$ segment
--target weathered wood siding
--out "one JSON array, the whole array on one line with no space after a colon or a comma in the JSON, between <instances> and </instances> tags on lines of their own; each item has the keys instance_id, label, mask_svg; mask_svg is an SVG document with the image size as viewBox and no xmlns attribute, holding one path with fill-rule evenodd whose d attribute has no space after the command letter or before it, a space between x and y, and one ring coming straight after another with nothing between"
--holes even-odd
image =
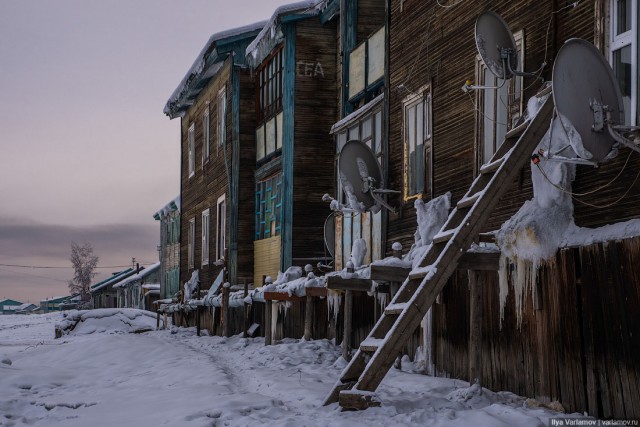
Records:
<instances>
[{"instance_id":1,"label":"weathered wood siding","mask_svg":"<svg viewBox=\"0 0 640 427\"><path fill-rule=\"evenodd\" d=\"M252 253L254 254L254 269L253 274L255 287L263 285L263 276L271 276L274 281L276 280L278 271L280 270L280 264L281 254L280 250L281 246L281 236L275 236L268 238L254 241Z\"/></svg>"},{"instance_id":2,"label":"weathered wood siding","mask_svg":"<svg viewBox=\"0 0 640 427\"><path fill-rule=\"evenodd\" d=\"M356 44L359 44L368 38L385 24L385 0L357 0L357 31Z\"/></svg>"},{"instance_id":3,"label":"weathered wood siding","mask_svg":"<svg viewBox=\"0 0 640 427\"><path fill-rule=\"evenodd\" d=\"M545 37L552 12L565 5L557 2L509 1L488 1L466 2L457 7L443 8L432 2L405 2L404 10L400 12L400 0L392 0L391 7L390 47L390 152L389 171L391 188L402 190L403 147L402 142L402 116L401 103L408 90L414 91L428 83L432 83L433 103L433 195L438 196L448 191L452 192L454 203L461 198L474 178L476 114L472 102L460 89L466 79L474 79L476 50L474 38L474 26L477 16L486 10L493 10L503 17L513 32L524 30L525 48L525 69L536 69L545 57ZM550 79L553 62L558 50L568 38L577 37L595 41L594 2L581 2L577 7L554 14L551 23L546 56L548 65L543 74L544 79ZM583 226L597 226L640 216L640 184L636 184L624 199L610 207L598 209L575 202L576 223ZM512 184L512 189L499 205L485 230L495 229L518 210L524 201L532 197L530 170L528 165L522 172L520 180ZM574 187L575 192L584 192L607 183L619 172L627 157L628 151L623 149L618 158L598 169L579 166ZM409 245L416 226L414 209L411 203L404 204L398 196L393 202L401 208L398 215L390 215L388 245L398 240ZM604 190L592 195L586 202L599 205L607 205L621 197L633 182L640 165L640 158L634 155L619 179ZM527 78L525 82L524 102L538 90L539 86Z\"/></svg>"},{"instance_id":4,"label":"weathered wood siding","mask_svg":"<svg viewBox=\"0 0 640 427\"><path fill-rule=\"evenodd\" d=\"M535 311L531 290L525 291L521 329L517 325L513 284L509 286L502 324L500 329L499 291L496 272L481 272L478 286L482 286L482 385L493 390L508 390L523 396L534 397L542 401L559 400L568 412L587 412L598 417L638 418L640 414L637 398L640 394L640 364L637 356L640 351L640 324L637 320L637 308L640 303L640 274L636 267L640 261L640 237L620 241L601 243L585 247L560 250L554 261L540 269L539 286L541 309ZM469 293L466 272L460 270L444 290L441 303L434 306L433 328L434 332L433 347L436 369L439 374L468 380Z\"/></svg>"},{"instance_id":5,"label":"weathered wood siding","mask_svg":"<svg viewBox=\"0 0 640 427\"><path fill-rule=\"evenodd\" d=\"M232 131L233 127L231 70L233 58L229 57L217 75L200 94L197 100L187 111L182 120L182 142L181 165L182 195L180 267L181 284L189 279L193 270L199 268L201 289L208 289L222 267L214 265L216 260L217 222L217 201L220 196L226 195L227 217L226 242L229 246L229 211L231 199L228 175L232 175ZM253 233L253 174L249 177L248 171L255 163L255 146L253 132L248 126L241 126L240 131L240 174L239 227L243 237ZM217 129L217 99L218 91L226 86L226 108L225 145L218 147ZM239 269L240 274L250 278L252 245L249 238L238 239ZM253 85L243 76L244 88L240 93L241 99L242 118L254 120L254 93L248 87ZM202 255L202 212L210 208L209 265L201 265ZM188 160L188 130L191 123L195 123L195 175L189 179ZM208 101L210 106L210 130L211 152L208 161L204 160L204 145L203 116ZM188 265L188 235L189 221L195 217L196 229L195 234L194 269L190 269Z\"/></svg>"},{"instance_id":6,"label":"weathered wood siding","mask_svg":"<svg viewBox=\"0 0 640 427\"><path fill-rule=\"evenodd\" d=\"M303 265L307 262L302 258L312 258L319 259L324 257L324 221L330 212L327 203L322 201L323 194L332 192L334 179L333 162L335 149L333 138L328 134L336 116L336 52L335 37L337 21L333 20L323 25L318 18L310 18L296 23L296 53L294 155L293 220L292 261L294 265Z\"/></svg>"}]
</instances>

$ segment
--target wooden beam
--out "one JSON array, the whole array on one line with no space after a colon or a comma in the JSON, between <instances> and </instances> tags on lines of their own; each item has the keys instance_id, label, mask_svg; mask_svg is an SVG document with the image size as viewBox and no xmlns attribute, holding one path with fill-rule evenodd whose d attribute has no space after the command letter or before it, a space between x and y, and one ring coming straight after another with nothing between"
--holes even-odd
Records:
<instances>
[{"instance_id":1,"label":"wooden beam","mask_svg":"<svg viewBox=\"0 0 640 427\"><path fill-rule=\"evenodd\" d=\"M351 343L352 327L352 317L353 295L353 291L347 289L345 293L344 306L344 330L342 346L342 355L345 360L350 360Z\"/></svg>"},{"instance_id":2,"label":"wooden beam","mask_svg":"<svg viewBox=\"0 0 640 427\"><path fill-rule=\"evenodd\" d=\"M309 341L312 337L313 313L314 306L313 301L313 297L308 295L306 297L305 315L304 326L304 340Z\"/></svg>"},{"instance_id":3,"label":"wooden beam","mask_svg":"<svg viewBox=\"0 0 640 427\"><path fill-rule=\"evenodd\" d=\"M327 288L333 290L340 290L361 291L366 292L370 291L371 287L371 280L369 279L354 278L346 279L339 276L329 276L327 282Z\"/></svg>"},{"instance_id":4,"label":"wooden beam","mask_svg":"<svg viewBox=\"0 0 640 427\"><path fill-rule=\"evenodd\" d=\"M265 333L265 345L272 345L272 329L271 325L272 317L272 301L267 300L265 303L264 317Z\"/></svg>"},{"instance_id":5,"label":"wooden beam","mask_svg":"<svg viewBox=\"0 0 640 427\"><path fill-rule=\"evenodd\" d=\"M483 320L482 305L482 291L479 285L479 273L476 271L468 271L469 276L470 306L469 345L469 381L472 385L475 382L482 384L481 373L482 375L482 324Z\"/></svg>"},{"instance_id":6,"label":"wooden beam","mask_svg":"<svg viewBox=\"0 0 640 427\"><path fill-rule=\"evenodd\" d=\"M305 294L306 296L317 297L326 297L327 295L327 288L325 287L307 287L309 288L305 288Z\"/></svg>"},{"instance_id":7,"label":"wooden beam","mask_svg":"<svg viewBox=\"0 0 640 427\"><path fill-rule=\"evenodd\" d=\"M392 266L378 265L372 264L371 269L370 276L372 280L386 282L403 282L408 276L412 268L408 267Z\"/></svg>"},{"instance_id":8,"label":"wooden beam","mask_svg":"<svg viewBox=\"0 0 640 427\"><path fill-rule=\"evenodd\" d=\"M264 299L267 301L301 301L303 298L295 295L289 295L288 293L282 292L264 292Z\"/></svg>"}]
</instances>

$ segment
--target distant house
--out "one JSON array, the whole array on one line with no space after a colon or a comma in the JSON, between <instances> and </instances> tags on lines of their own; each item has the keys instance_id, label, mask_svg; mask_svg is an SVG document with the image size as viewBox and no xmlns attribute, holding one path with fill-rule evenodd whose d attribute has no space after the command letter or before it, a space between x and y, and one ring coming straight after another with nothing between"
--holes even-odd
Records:
<instances>
[{"instance_id":1,"label":"distant house","mask_svg":"<svg viewBox=\"0 0 640 427\"><path fill-rule=\"evenodd\" d=\"M0 300L0 314L14 314L17 307L21 306L23 304L20 302L15 300L9 299L2 299L4 300Z\"/></svg>"},{"instance_id":2,"label":"distant house","mask_svg":"<svg viewBox=\"0 0 640 427\"><path fill-rule=\"evenodd\" d=\"M20 305L15 308L15 314L30 314L34 313L40 309L38 305L30 303L25 303Z\"/></svg>"},{"instance_id":3,"label":"distant house","mask_svg":"<svg viewBox=\"0 0 640 427\"><path fill-rule=\"evenodd\" d=\"M180 288L180 211L181 204L179 195L154 214L154 218L160 222L160 244L159 248L160 268L159 276L160 290L160 298L165 299L174 297L178 292Z\"/></svg>"},{"instance_id":4,"label":"distant house","mask_svg":"<svg viewBox=\"0 0 640 427\"><path fill-rule=\"evenodd\" d=\"M118 307L117 296L117 290L113 290L113 285L136 273L136 270L132 268L128 268L128 269L112 274L112 276L104 280L93 285L91 285L90 290L92 296L93 308L114 308Z\"/></svg>"},{"instance_id":5,"label":"distant house","mask_svg":"<svg viewBox=\"0 0 640 427\"><path fill-rule=\"evenodd\" d=\"M42 313L46 313L54 311L61 311L62 309L61 305L69 301L72 298L71 294L66 296L58 296L45 299L40 301L40 309Z\"/></svg>"},{"instance_id":6,"label":"distant house","mask_svg":"<svg viewBox=\"0 0 640 427\"><path fill-rule=\"evenodd\" d=\"M136 274L132 275L125 279L114 284L113 288L117 293L117 307L148 309L152 307L153 301L157 300L160 293L160 282L159 284L161 262L157 262Z\"/></svg>"}]
</instances>

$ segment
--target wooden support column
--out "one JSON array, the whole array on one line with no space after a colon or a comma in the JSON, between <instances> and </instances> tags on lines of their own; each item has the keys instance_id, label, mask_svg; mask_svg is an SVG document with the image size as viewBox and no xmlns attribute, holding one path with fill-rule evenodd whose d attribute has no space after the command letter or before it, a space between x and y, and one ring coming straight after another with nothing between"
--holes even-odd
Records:
<instances>
[{"instance_id":1,"label":"wooden support column","mask_svg":"<svg viewBox=\"0 0 640 427\"><path fill-rule=\"evenodd\" d=\"M160 313L158 310L157 314L156 323L156 329L159 329L160 321Z\"/></svg>"},{"instance_id":2,"label":"wooden support column","mask_svg":"<svg viewBox=\"0 0 640 427\"><path fill-rule=\"evenodd\" d=\"M304 334L304 340L310 340L312 337L313 315L314 305L313 297L307 294L306 299L305 313Z\"/></svg>"},{"instance_id":3,"label":"wooden support column","mask_svg":"<svg viewBox=\"0 0 640 427\"><path fill-rule=\"evenodd\" d=\"M266 299L265 304L265 308L264 312L265 317L264 321L265 329L265 345L272 345L272 338L271 334L272 330L271 324L272 316L272 301Z\"/></svg>"},{"instance_id":4,"label":"wooden support column","mask_svg":"<svg viewBox=\"0 0 640 427\"><path fill-rule=\"evenodd\" d=\"M349 290L345 290L344 309L344 333L342 345L342 355L345 360L350 360L351 341L352 329L352 309L353 291Z\"/></svg>"},{"instance_id":5,"label":"wooden support column","mask_svg":"<svg viewBox=\"0 0 640 427\"><path fill-rule=\"evenodd\" d=\"M476 382L482 385L482 323L483 319L481 294L482 296L478 271L470 270L468 272L469 282L470 308L469 364L469 382L472 384Z\"/></svg>"},{"instance_id":6,"label":"wooden support column","mask_svg":"<svg viewBox=\"0 0 640 427\"><path fill-rule=\"evenodd\" d=\"M245 302L244 303L244 310L243 314L244 314L243 336L245 338L249 337L247 332L250 325L249 320L249 306L250 305ZM248 284L246 279L244 279L244 291L243 296L245 300L248 295Z\"/></svg>"},{"instance_id":7,"label":"wooden support column","mask_svg":"<svg viewBox=\"0 0 640 427\"><path fill-rule=\"evenodd\" d=\"M197 336L200 336L201 330L201 308L202 307L198 306L196 308L196 322Z\"/></svg>"},{"instance_id":8,"label":"wooden support column","mask_svg":"<svg viewBox=\"0 0 640 427\"><path fill-rule=\"evenodd\" d=\"M230 336L231 330L229 326L230 317L229 308L229 301L230 285L227 281L223 286L222 292L222 317L223 317L222 321L223 325L222 330L222 336L226 337Z\"/></svg>"},{"instance_id":9,"label":"wooden support column","mask_svg":"<svg viewBox=\"0 0 640 427\"><path fill-rule=\"evenodd\" d=\"M163 329L165 329L166 331L167 327L168 317L166 312L167 311L163 312Z\"/></svg>"}]
</instances>

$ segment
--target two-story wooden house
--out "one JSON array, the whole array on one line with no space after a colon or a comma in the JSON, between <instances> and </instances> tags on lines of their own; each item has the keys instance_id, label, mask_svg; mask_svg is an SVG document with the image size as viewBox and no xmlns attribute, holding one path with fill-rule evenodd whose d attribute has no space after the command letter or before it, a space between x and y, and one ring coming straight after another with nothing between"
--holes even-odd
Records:
<instances>
[{"instance_id":1,"label":"two-story wooden house","mask_svg":"<svg viewBox=\"0 0 640 427\"><path fill-rule=\"evenodd\" d=\"M253 70L256 111L254 123L255 141L255 154L253 166L255 180L254 279L257 284L267 275L273 276L291 266L317 262L324 259L323 228L329 208L322 198L323 194L331 192L333 179L333 144L329 132L336 116L336 19L329 20L325 13L327 1L305 1L279 7L246 50L247 59Z\"/></svg>"},{"instance_id":2,"label":"two-story wooden house","mask_svg":"<svg viewBox=\"0 0 640 427\"><path fill-rule=\"evenodd\" d=\"M167 103L164 112L171 118L181 118L181 162L180 283L187 282L195 270L199 271L200 287L207 290L222 268L227 268L228 280L233 283L245 280L251 281L253 270L253 250L252 246L254 199L253 169L255 164L254 85L245 60L245 49L265 25L262 22L212 35L194 63Z\"/></svg>"},{"instance_id":3,"label":"two-story wooden house","mask_svg":"<svg viewBox=\"0 0 640 427\"><path fill-rule=\"evenodd\" d=\"M180 262L180 196L178 196L154 214L154 219L160 222L160 244L158 248L159 252L160 264L159 283L160 281L160 299L165 299L174 298L180 289L180 274L179 276Z\"/></svg>"}]
</instances>

